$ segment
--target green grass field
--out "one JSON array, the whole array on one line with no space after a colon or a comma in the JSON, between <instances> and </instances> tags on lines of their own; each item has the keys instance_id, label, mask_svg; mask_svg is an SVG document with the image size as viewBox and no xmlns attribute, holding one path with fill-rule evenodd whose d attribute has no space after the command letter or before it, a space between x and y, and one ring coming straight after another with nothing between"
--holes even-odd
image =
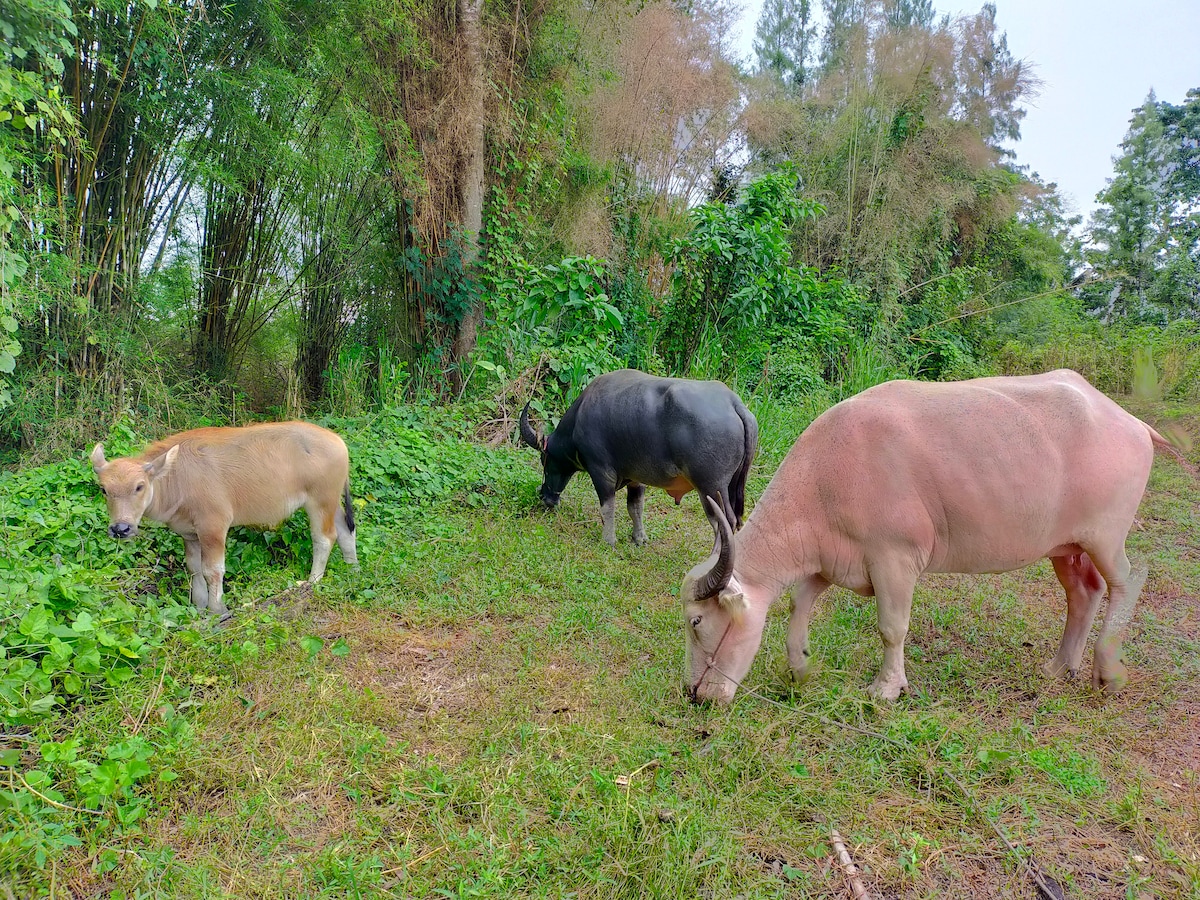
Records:
<instances>
[{"instance_id":1,"label":"green grass field","mask_svg":"<svg viewBox=\"0 0 1200 900\"><path fill-rule=\"evenodd\" d=\"M289 586L308 569L307 549L281 553L228 579L235 619L220 632L188 617L119 685L34 724L8 727L0 786L38 795L22 806L10 800L8 838L0 841L0 897L75 898L730 897L851 897L829 841L837 828L874 897L1038 897L1034 870L1075 898L1200 897L1200 611L1200 484L1169 459L1160 456L1130 544L1131 555L1150 561L1150 575L1125 645L1131 684L1116 697L1097 695L1085 674L1076 681L1048 681L1039 671L1061 634L1065 605L1048 562L1006 576L926 578L918 587L907 654L912 694L891 705L872 704L865 691L881 656L873 601L836 589L821 600L812 629L816 674L795 692L782 679L786 603L774 611L746 689L729 709L694 708L682 693L683 639L676 595L681 577L712 545L695 494L678 509L662 491L647 495L648 547L633 547L621 503L616 551L601 542L597 503L585 477L574 480L554 514L533 508L540 476L533 453L502 447L487 454L504 485L481 480L395 520L372 507L387 502L364 490L358 572L335 560L316 592ZM102 795L70 788L71 753L43 747L69 738L82 748L107 746L118 763L152 747L139 777ZM806 418L803 411L758 410L765 438L749 495L757 497ZM167 536L153 578L123 576L132 596L153 582L185 604L182 550ZM10 835L53 826L76 836L40 858ZM1137 412L1200 434L1200 410L1160 405Z\"/></svg>"}]
</instances>

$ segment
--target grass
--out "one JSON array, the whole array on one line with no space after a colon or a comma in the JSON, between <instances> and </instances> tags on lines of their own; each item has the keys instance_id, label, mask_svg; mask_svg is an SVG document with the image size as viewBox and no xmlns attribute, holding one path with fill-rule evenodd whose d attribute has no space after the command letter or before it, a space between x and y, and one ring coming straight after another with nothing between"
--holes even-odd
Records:
<instances>
[{"instance_id":1,"label":"grass","mask_svg":"<svg viewBox=\"0 0 1200 900\"><path fill-rule=\"evenodd\" d=\"M133 898L651 897L849 897L828 845L830 826L839 829L872 890L886 897L1036 897L1027 859L1074 897L1200 897L1200 689L1197 681L1200 488L1170 460L1160 458L1129 547L1151 563L1151 575L1126 643L1132 683L1117 697L1097 696L1086 681L1051 681L1037 672L1060 636L1064 605L1048 563L998 577L933 576L918 585L907 662L914 693L887 707L871 703L864 692L881 657L872 601L838 589L822 600L813 627L814 675L794 692L782 680L785 608L775 609L745 691L728 709L694 708L681 693L683 643L675 594L682 574L709 549L711 536L694 494L678 510L661 491L647 496L648 547L633 547L624 520L615 552L602 543L595 499L585 478L575 479L555 514L532 511L539 474L530 453L499 450L511 492L472 509L461 498L367 535L374 550L356 573L335 562L314 593L284 589L307 566L304 559L234 578L230 597L248 604L225 631L183 631L109 701L63 713L62 732L142 736L163 748L156 763L176 777L142 782L147 802L135 823L78 817L82 840L13 887L13 896ZM764 451L749 492L757 497L808 414L764 417ZM1158 406L1147 417L1174 415L1195 434L1200 410ZM253 603L284 591L277 604Z\"/></svg>"}]
</instances>

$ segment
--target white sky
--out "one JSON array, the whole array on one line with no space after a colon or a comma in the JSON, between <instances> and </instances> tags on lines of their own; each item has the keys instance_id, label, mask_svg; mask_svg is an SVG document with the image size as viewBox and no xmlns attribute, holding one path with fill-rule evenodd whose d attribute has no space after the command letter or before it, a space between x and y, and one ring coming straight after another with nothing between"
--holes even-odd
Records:
<instances>
[{"instance_id":1,"label":"white sky","mask_svg":"<svg viewBox=\"0 0 1200 900\"><path fill-rule=\"evenodd\" d=\"M1140 106L1152 87L1158 99L1181 104L1189 88L1200 87L1200 0L996 0L998 28L1007 34L1010 53L1032 64L1034 73L1043 82L1039 95L1031 101L1021 125L1022 138L1015 148L1018 163L1028 165L1048 182L1056 182L1071 207L1087 216L1094 209L1096 193L1103 189L1134 108ZM732 40L735 52L752 61L754 31L763 0L746 0ZM935 0L936 13L956 16L976 13L983 4L964 4L957 0Z\"/></svg>"}]
</instances>

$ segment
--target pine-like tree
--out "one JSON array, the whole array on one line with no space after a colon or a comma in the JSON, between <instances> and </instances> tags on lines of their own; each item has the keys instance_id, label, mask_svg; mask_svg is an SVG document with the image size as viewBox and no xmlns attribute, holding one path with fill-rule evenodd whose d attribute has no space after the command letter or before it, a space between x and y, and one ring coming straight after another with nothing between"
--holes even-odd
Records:
<instances>
[{"instance_id":1,"label":"pine-like tree","mask_svg":"<svg viewBox=\"0 0 1200 900\"><path fill-rule=\"evenodd\" d=\"M789 90L799 92L808 81L810 59L816 34L816 26L811 23L811 0L765 0L757 25L754 45L759 71L775 77Z\"/></svg>"},{"instance_id":2,"label":"pine-like tree","mask_svg":"<svg viewBox=\"0 0 1200 900\"><path fill-rule=\"evenodd\" d=\"M1091 228L1091 248L1087 259L1098 276L1084 293L1088 301L1108 322L1117 317L1152 319L1161 317L1152 304L1152 288L1166 210L1165 187L1168 175L1169 153L1157 99L1152 90L1143 105L1135 111L1122 146L1122 154L1114 162L1114 176L1097 198L1101 205L1093 217Z\"/></svg>"}]
</instances>

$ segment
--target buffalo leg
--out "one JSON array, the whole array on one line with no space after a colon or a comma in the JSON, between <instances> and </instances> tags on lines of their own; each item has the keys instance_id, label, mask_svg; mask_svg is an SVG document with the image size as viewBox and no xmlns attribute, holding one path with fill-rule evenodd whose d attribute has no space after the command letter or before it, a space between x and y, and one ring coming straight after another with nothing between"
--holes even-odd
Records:
<instances>
[{"instance_id":1,"label":"buffalo leg","mask_svg":"<svg viewBox=\"0 0 1200 900\"><path fill-rule=\"evenodd\" d=\"M225 553L227 529L222 529L200 534L199 541L201 552L201 567L208 594L208 610L221 616L229 611L223 601L223 578L225 570Z\"/></svg>"},{"instance_id":2,"label":"buffalo leg","mask_svg":"<svg viewBox=\"0 0 1200 900\"><path fill-rule=\"evenodd\" d=\"M1123 632L1132 618L1137 599L1147 576L1145 565L1133 569L1122 546L1109 557L1093 555L1093 561L1108 585L1109 598L1101 631L1094 648L1093 684L1096 688L1114 692L1120 690L1127 681L1127 671L1120 659Z\"/></svg>"},{"instance_id":3,"label":"buffalo leg","mask_svg":"<svg viewBox=\"0 0 1200 900\"><path fill-rule=\"evenodd\" d=\"M645 485L632 483L627 486L627 508L632 524L632 540L635 545L641 545L647 542L643 520L644 500L646 492Z\"/></svg>"},{"instance_id":4,"label":"buffalo leg","mask_svg":"<svg viewBox=\"0 0 1200 900\"><path fill-rule=\"evenodd\" d=\"M894 562L887 561L878 566L868 566L877 602L878 627L883 643L883 657L881 667L868 692L871 697L880 700L896 700L908 687L904 663L904 645L909 627L916 576Z\"/></svg>"},{"instance_id":5,"label":"buffalo leg","mask_svg":"<svg viewBox=\"0 0 1200 900\"><path fill-rule=\"evenodd\" d=\"M795 683L800 683L807 677L810 661L809 628L813 606L817 598L829 587L829 583L818 575L793 585L793 590L787 638L787 649L790 677Z\"/></svg>"},{"instance_id":6,"label":"buffalo leg","mask_svg":"<svg viewBox=\"0 0 1200 900\"><path fill-rule=\"evenodd\" d=\"M190 578L190 597L195 607L199 610L207 610L209 601L209 593L202 569L202 554L201 543L197 535L189 538L184 537L186 563Z\"/></svg>"},{"instance_id":7,"label":"buffalo leg","mask_svg":"<svg viewBox=\"0 0 1200 900\"><path fill-rule=\"evenodd\" d=\"M1067 607L1067 617L1061 642L1057 654L1043 666L1043 671L1053 678L1067 673L1073 678L1080 669L1087 637L1106 590L1105 582L1087 554L1075 556L1053 557L1051 561L1055 572L1066 593Z\"/></svg>"},{"instance_id":8,"label":"buffalo leg","mask_svg":"<svg viewBox=\"0 0 1200 900\"><path fill-rule=\"evenodd\" d=\"M615 520L615 504L616 486L615 481L598 472L588 471L593 482L600 504L603 540L612 547L616 547Z\"/></svg>"}]
</instances>

